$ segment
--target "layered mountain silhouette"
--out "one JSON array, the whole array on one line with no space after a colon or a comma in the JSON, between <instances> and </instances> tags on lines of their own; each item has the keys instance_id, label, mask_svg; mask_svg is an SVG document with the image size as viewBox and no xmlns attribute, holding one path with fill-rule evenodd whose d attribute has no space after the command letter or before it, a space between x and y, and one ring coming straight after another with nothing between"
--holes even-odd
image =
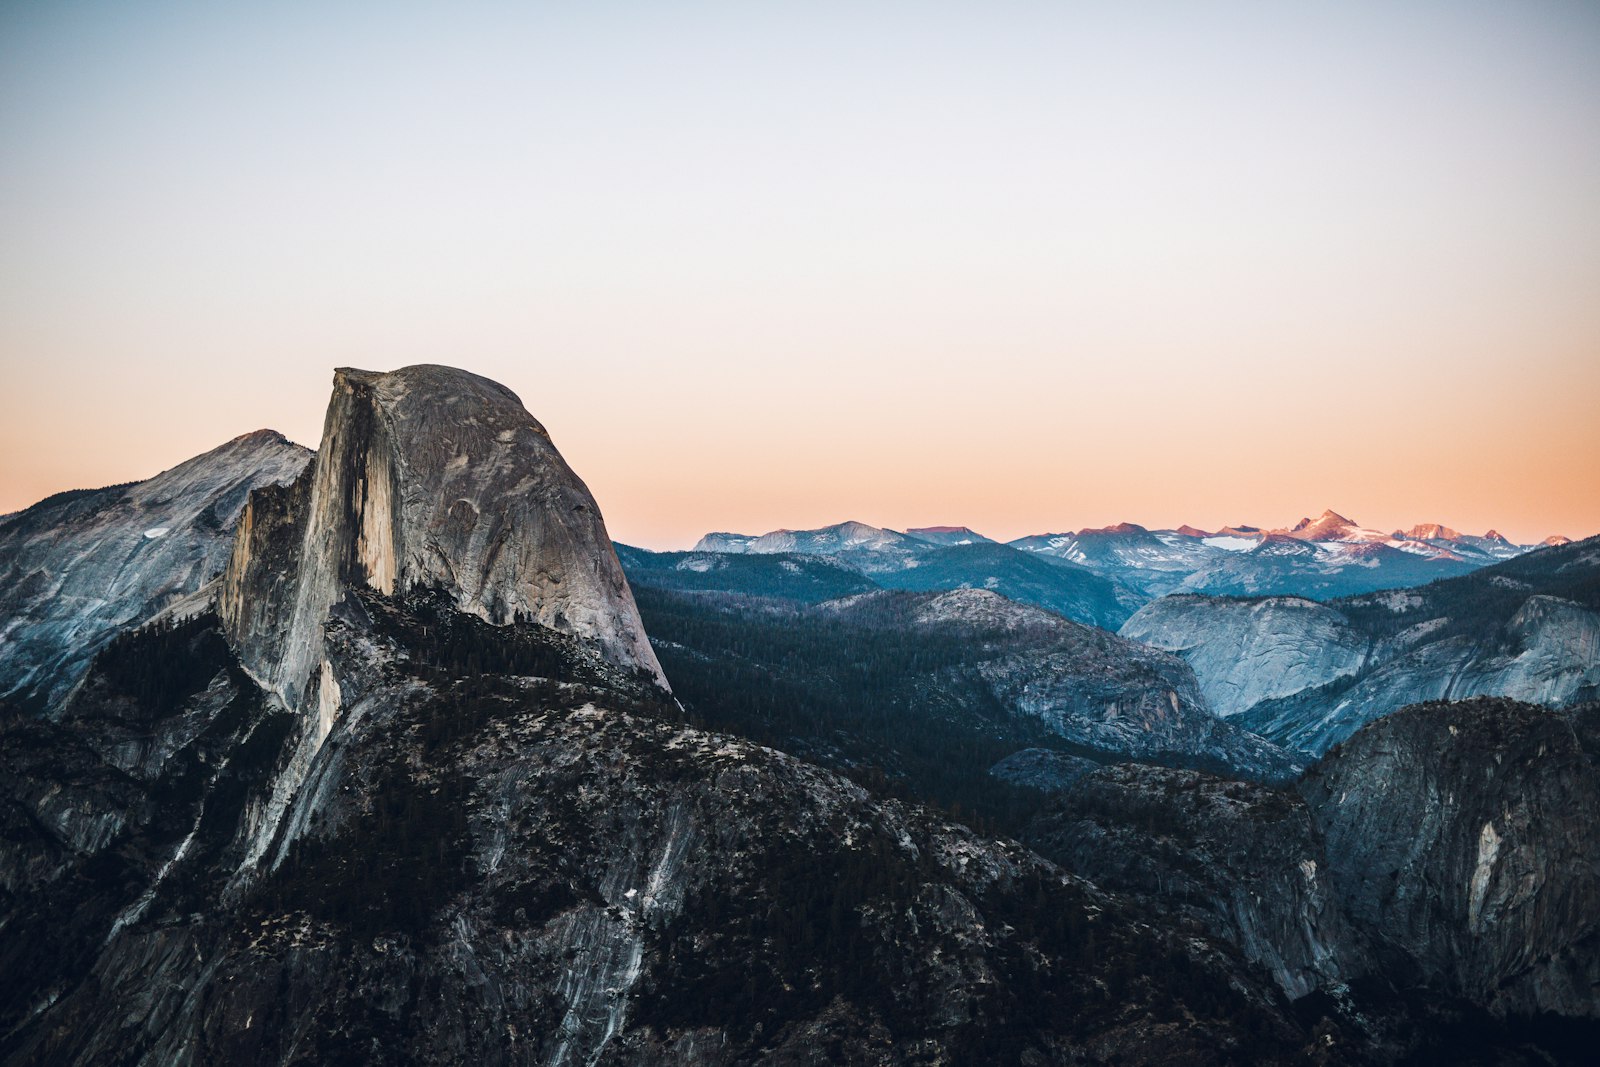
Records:
<instances>
[{"instance_id":1,"label":"layered mountain silhouette","mask_svg":"<svg viewBox=\"0 0 1600 1067\"><path fill-rule=\"evenodd\" d=\"M1467 573L1540 546L1513 544L1491 530L1481 537L1461 534L1434 523L1389 533L1364 528L1331 510L1280 529L1234 526L1211 532L1187 525L1170 530L1150 530L1130 522L1069 533L1029 535L1003 545L1051 562L1074 565L1112 582L1125 602L1142 602L1177 591L1221 595L1291 595L1322 599L1419 584ZM933 546L995 544L965 527L934 527L898 532L854 521L807 531L781 530L758 536L728 533L707 534L694 546L695 553L825 555L884 584L905 588L979 587L1017 565L996 547L987 554L971 553L956 577L948 560L940 585L909 576L886 582L878 575L908 575L924 563Z\"/></svg>"}]
</instances>

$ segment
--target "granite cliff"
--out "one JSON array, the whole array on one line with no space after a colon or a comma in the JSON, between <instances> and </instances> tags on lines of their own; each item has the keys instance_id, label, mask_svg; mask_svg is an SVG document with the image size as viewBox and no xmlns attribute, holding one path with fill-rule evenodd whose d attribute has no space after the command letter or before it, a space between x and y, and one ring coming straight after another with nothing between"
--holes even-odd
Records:
<instances>
[{"instance_id":1,"label":"granite cliff","mask_svg":"<svg viewBox=\"0 0 1600 1067\"><path fill-rule=\"evenodd\" d=\"M120 486L58 494L20 512L0 518L0 698L42 710L58 705L97 653L123 628L140 625L218 578L229 556L234 528L251 490L294 481L313 454L272 431L262 430L239 437L147 480Z\"/></svg>"},{"instance_id":2,"label":"granite cliff","mask_svg":"<svg viewBox=\"0 0 1600 1067\"><path fill-rule=\"evenodd\" d=\"M273 436L252 435L160 493L111 490L48 501L0 528L48 576L45 530L125 533L162 506L197 529L163 585L158 556L108 554L107 608L73 630L70 609L31 646L35 660L76 679L39 700L39 671L21 667L0 725L0 1055L5 1064L378 1063L538 1064L1361 1063L1470 1057L1495 1063L1582 1062L1597 1012L1597 715L1492 701L1416 706L1359 731L1292 786L1230 781L1152 761L1285 780L1299 768L1281 749L1209 713L1197 672L1180 659L983 590L866 592L808 605L841 576L779 554L745 571L783 599L650 588L646 610L676 627L658 648L689 681L670 693L592 498L511 392L460 370L417 366L388 374L340 370L316 461ZM1427 632L1483 640L1585 602L1583 546L1565 547L1560 581L1521 571L1490 584L1517 604ZM941 785L973 777L1029 806L1028 847L977 832L917 801L960 805ZM754 736L781 722L811 763L705 723L712 710ZM1415 621L1386 603L1342 605L1343 628L1372 634L1376 611ZM39 624L37 595L0 621L8 635ZM1575 1026L1577 1056L1525 1026ZM1543 647L1558 665L1583 657L1583 640Z\"/></svg>"},{"instance_id":3,"label":"granite cliff","mask_svg":"<svg viewBox=\"0 0 1600 1067\"><path fill-rule=\"evenodd\" d=\"M1169 596L1145 606L1121 628L1122 635L1185 658L1213 711L1283 745L1316 755L1381 715L1415 702L1491 695L1557 706L1591 697L1600 689L1600 537L1542 549L1464 576L1413 589L1393 590L1321 604L1294 598L1236 600L1194 596Z\"/></svg>"},{"instance_id":4,"label":"granite cliff","mask_svg":"<svg viewBox=\"0 0 1600 1067\"><path fill-rule=\"evenodd\" d=\"M458 609L499 625L521 617L594 641L608 659L663 680L593 498L513 392L496 383L453 368L425 365L383 374L342 368L336 375L317 460L293 487L253 498L240 524L218 598L219 615L244 666L291 707L299 707L321 668L321 630L331 608L350 588L367 587L388 594L415 587L447 589Z\"/></svg>"},{"instance_id":5,"label":"granite cliff","mask_svg":"<svg viewBox=\"0 0 1600 1067\"><path fill-rule=\"evenodd\" d=\"M1491 1018L1519 1020L1579 1020L1600 1017L1600 781L1593 762L1596 704L1570 716L1500 698L1414 705L1362 728L1331 751L1292 788L1240 783L1183 770L1127 765L1094 770L1061 787L1023 835L1031 847L1108 890L1126 893L1176 917L1192 919L1266 969L1291 997L1332 996L1333 1013L1369 1037L1375 1058L1423 1056L1430 1012L1442 1004L1471 1004Z\"/></svg>"}]
</instances>

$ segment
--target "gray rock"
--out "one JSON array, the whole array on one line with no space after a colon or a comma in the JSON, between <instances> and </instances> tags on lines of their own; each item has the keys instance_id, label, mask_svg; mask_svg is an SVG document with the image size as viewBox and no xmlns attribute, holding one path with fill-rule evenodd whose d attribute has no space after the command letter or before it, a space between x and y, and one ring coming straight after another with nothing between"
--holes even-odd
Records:
<instances>
[{"instance_id":1,"label":"gray rock","mask_svg":"<svg viewBox=\"0 0 1600 1067\"><path fill-rule=\"evenodd\" d=\"M144 865L80 855L56 859L55 891L18 873L0 963L46 955L38 986L0 986L0 1053L7 1061L76 1064L395 1062L590 1064L1109 1062L1157 1064L1296 1063L1312 1052L1313 1035L1233 953L1192 930L1167 928L1127 900L1101 891L1013 843L986 840L912 806L878 800L847 780L764 748L674 723L664 695L573 638L529 625L491 627L434 593L426 605L357 588L334 613L323 650L348 701L289 808L276 869L225 889L273 763L245 758L254 730L217 736L231 755L198 761L201 787L181 801L187 836L128 821L116 854L151 856ZM553 658L549 675L483 673L471 679L431 662L446 627L480 651ZM86 788L83 805L116 810L117 797ZM82 875L97 863L120 877L98 883ZM1344 1046L1319 1052L1330 1063L1354 1061ZM121 806L152 810L138 789Z\"/></svg>"},{"instance_id":2,"label":"gray rock","mask_svg":"<svg viewBox=\"0 0 1600 1067\"><path fill-rule=\"evenodd\" d=\"M1218 778L1190 771L1122 763L1081 777L1034 820L1024 837L1029 846L1109 890L1136 895L1201 924L1214 935L1236 944L1248 959L1264 967L1291 999L1344 983L1371 970L1364 938L1346 919L1336 885L1330 881L1322 845L1306 803L1292 791Z\"/></svg>"},{"instance_id":3,"label":"gray rock","mask_svg":"<svg viewBox=\"0 0 1600 1067\"><path fill-rule=\"evenodd\" d=\"M593 641L613 663L644 670L665 686L597 507L583 482L567 467L543 428L505 387L461 370L419 365L384 374L348 369L337 371L317 463L290 493L267 493L252 501L239 532L219 596L220 616L243 662L291 707L299 707L319 668L322 625L346 589L360 585L387 593L434 585L449 591L458 608L500 625L520 616Z\"/></svg>"},{"instance_id":4,"label":"gray rock","mask_svg":"<svg viewBox=\"0 0 1600 1067\"><path fill-rule=\"evenodd\" d=\"M934 594L869 593L821 605L823 609L864 625L905 627L960 644L967 650L960 661L936 672L944 688L964 693L968 703L991 702L1020 717L1037 721L1067 741L1109 754L1225 770L1248 777L1278 779L1296 774L1301 766L1279 747L1210 714L1190 669L1180 659L985 590L964 589Z\"/></svg>"},{"instance_id":5,"label":"gray rock","mask_svg":"<svg viewBox=\"0 0 1600 1067\"><path fill-rule=\"evenodd\" d=\"M313 454L272 431L262 430L240 437L145 481L102 489L58 494L24 511L0 518L0 696L46 710L57 706L97 652L121 629L142 624L218 577L226 564L237 520L251 490L293 481Z\"/></svg>"},{"instance_id":6,"label":"gray rock","mask_svg":"<svg viewBox=\"0 0 1600 1067\"><path fill-rule=\"evenodd\" d=\"M1558 706L1600 692L1600 605L1595 599L1593 579L1600 571L1600 538L1537 551L1460 578L1411 590L1393 590L1321 604L1286 597L1247 601L1194 596L1169 596L1145 606L1121 628L1122 635L1182 656L1194 670L1206 699L1217 713L1287 747L1317 755L1365 724L1410 703L1488 695Z\"/></svg>"},{"instance_id":7,"label":"gray rock","mask_svg":"<svg viewBox=\"0 0 1600 1067\"><path fill-rule=\"evenodd\" d=\"M1366 659L1367 639L1333 608L1302 598L1276 597L1259 600L1224 600L1190 595L1167 596L1141 609L1119 631L1121 636L1182 657L1192 668L1209 705L1218 716L1231 717L1266 701L1288 696L1358 674Z\"/></svg>"},{"instance_id":8,"label":"gray rock","mask_svg":"<svg viewBox=\"0 0 1600 1067\"><path fill-rule=\"evenodd\" d=\"M1299 785L1326 844L1328 871L1353 919L1372 933L1392 968L1408 970L1423 982L1505 1013L1600 1016L1600 779L1565 717L1530 705L1482 697L1472 701L1416 705L1369 725L1332 751Z\"/></svg>"},{"instance_id":9,"label":"gray rock","mask_svg":"<svg viewBox=\"0 0 1600 1067\"><path fill-rule=\"evenodd\" d=\"M930 542L899 532L855 521L848 521L813 530L778 530L757 536L726 533L708 533L694 546L694 551L745 554L787 553L833 555L847 557L852 565L865 573L899 569L934 546Z\"/></svg>"},{"instance_id":10,"label":"gray rock","mask_svg":"<svg viewBox=\"0 0 1600 1067\"><path fill-rule=\"evenodd\" d=\"M1295 998L1320 989L1345 997L1350 982L1363 978L1414 998L1421 991L1463 999L1498 1015L1600 1018L1600 778L1582 741L1600 734L1595 704L1565 716L1514 701L1483 699L1414 705L1367 726L1334 749L1291 790L1214 779L1204 774L1129 764L1103 768L1078 779L1035 818L1024 837L1031 847L1105 888L1136 896L1177 916L1192 918L1268 969L1285 993ZM1403 1045L1414 1018L1395 1034Z\"/></svg>"},{"instance_id":11,"label":"gray rock","mask_svg":"<svg viewBox=\"0 0 1600 1067\"><path fill-rule=\"evenodd\" d=\"M989 771L990 775L1000 780L1046 792L1058 792L1067 790L1082 777L1098 769L1102 764L1093 760L1044 748L1028 748L1017 752L994 764Z\"/></svg>"}]
</instances>

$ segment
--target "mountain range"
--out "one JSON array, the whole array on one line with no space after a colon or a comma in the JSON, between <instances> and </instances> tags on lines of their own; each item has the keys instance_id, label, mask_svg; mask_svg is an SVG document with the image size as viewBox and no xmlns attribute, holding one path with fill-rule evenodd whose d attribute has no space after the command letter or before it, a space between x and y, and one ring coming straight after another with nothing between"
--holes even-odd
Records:
<instances>
[{"instance_id":1,"label":"mountain range","mask_svg":"<svg viewBox=\"0 0 1600 1067\"><path fill-rule=\"evenodd\" d=\"M1122 587L1125 597L1147 600L1178 591L1219 595L1296 595L1319 599L1420 584L1465 573L1542 546L1514 544L1492 530L1481 536L1462 534L1435 523L1387 533L1364 528L1331 510L1278 530L1236 525L1212 532L1189 526L1153 531L1129 522L1070 533L1029 535L1001 545L965 527L932 527L899 532L852 521L808 531L780 530L758 536L727 533L706 534L693 548L695 553L827 555L869 576L908 571L922 564L934 546L993 546L986 560L998 560L1001 546L1084 568ZM979 583L988 578L979 564L969 578ZM1551 537L1541 544L1563 543L1565 538Z\"/></svg>"},{"instance_id":2,"label":"mountain range","mask_svg":"<svg viewBox=\"0 0 1600 1067\"><path fill-rule=\"evenodd\" d=\"M1597 540L1514 553L1428 528L1378 540L1333 515L1279 532L1109 529L1027 549L947 526L902 533L854 524L653 553L612 544L595 499L518 397L487 378L432 364L384 373L339 369L315 454L261 430L142 483L60 495L0 520L0 1056L4 1064L536 1063L554 1065L906 1064L1585 1063L1600 1035L1600 707L1595 696ZM1154 596L1180 551L1255 562L1226 580L1323 580L1323 592L1409 559L1451 580L1333 599Z\"/></svg>"},{"instance_id":3,"label":"mountain range","mask_svg":"<svg viewBox=\"0 0 1600 1067\"><path fill-rule=\"evenodd\" d=\"M1600 537L1546 548L1466 575L1417 588L1379 592L1322 603L1291 597L1236 599L1184 595L1161 598L1142 609L1121 628L1122 635L1181 656L1194 668L1211 710L1287 746L1317 755L1367 723L1412 702L1495 694L1555 706L1600 698Z\"/></svg>"}]
</instances>

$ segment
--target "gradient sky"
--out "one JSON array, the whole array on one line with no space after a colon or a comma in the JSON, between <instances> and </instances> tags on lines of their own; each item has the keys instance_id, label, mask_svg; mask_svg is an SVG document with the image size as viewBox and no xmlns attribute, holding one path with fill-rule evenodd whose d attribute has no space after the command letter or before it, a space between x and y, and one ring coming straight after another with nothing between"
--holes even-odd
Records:
<instances>
[{"instance_id":1,"label":"gradient sky","mask_svg":"<svg viewBox=\"0 0 1600 1067\"><path fill-rule=\"evenodd\" d=\"M1330 506L1371 527L1432 521L1524 539L1600 532L1600 4L1590 3L729 3L0 3L0 513L61 489L143 478L244 431L268 425L315 446L333 367L451 363L516 389L596 495L618 540L682 548L706 530L800 528L851 518L896 527L963 522L999 538L1115 522L1279 525Z\"/></svg>"}]
</instances>

